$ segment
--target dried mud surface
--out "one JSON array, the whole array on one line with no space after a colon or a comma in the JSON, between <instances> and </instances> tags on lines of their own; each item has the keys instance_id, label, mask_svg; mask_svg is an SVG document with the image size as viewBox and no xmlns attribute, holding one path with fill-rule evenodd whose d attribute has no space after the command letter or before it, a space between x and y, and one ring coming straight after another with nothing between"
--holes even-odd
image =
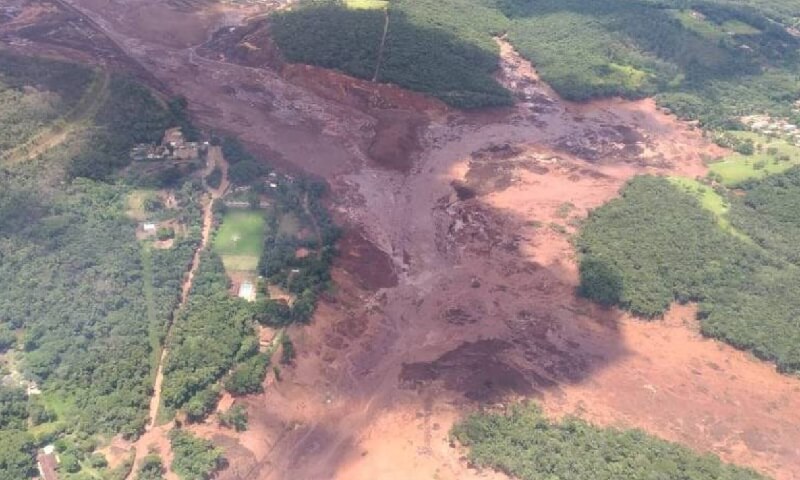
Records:
<instances>
[{"instance_id":1,"label":"dried mud surface","mask_svg":"<svg viewBox=\"0 0 800 480\"><path fill-rule=\"evenodd\" d=\"M706 173L705 161L723 154L692 127L660 112L654 102L613 100L577 105L560 100L503 40L499 40L504 63L498 78L518 95L515 108L477 113L457 112L420 95L311 67L283 65L262 24L245 20L276 6L231 6L198 3L194 11L153 0L64 0L90 29L175 94L186 95L196 118L207 127L235 134L279 165L323 178L332 186L331 209L346 232L334 272L335 290L322 301L312 325L291 330L300 357L278 383L271 378L264 394L237 399L249 408L251 429L240 435L218 428L213 421L192 428L226 448L230 466L218 476L228 480L307 479L506 478L499 473L470 469L460 450L450 445L447 430L464 412L521 398L536 398L551 415L578 414L599 424L640 428L785 480L800 479L800 382L743 353L698 335L692 306L674 307L663 321L647 322L576 299L577 267L569 238L588 211L614 197L626 180L638 174L698 176ZM11 48L52 53L52 48L33 37Z\"/></svg>"}]
</instances>

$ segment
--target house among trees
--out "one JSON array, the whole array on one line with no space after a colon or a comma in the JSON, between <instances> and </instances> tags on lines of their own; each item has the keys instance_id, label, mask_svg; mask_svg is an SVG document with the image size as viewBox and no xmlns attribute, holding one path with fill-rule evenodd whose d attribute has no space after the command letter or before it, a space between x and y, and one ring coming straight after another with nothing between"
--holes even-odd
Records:
<instances>
[{"instance_id":1,"label":"house among trees","mask_svg":"<svg viewBox=\"0 0 800 480\"><path fill-rule=\"evenodd\" d=\"M40 475L43 480L58 480L57 467L59 462L55 453L55 449L53 445L46 445L37 456L37 465Z\"/></svg>"},{"instance_id":2,"label":"house among trees","mask_svg":"<svg viewBox=\"0 0 800 480\"><path fill-rule=\"evenodd\" d=\"M165 131L164 136L160 145L156 145L144 143L133 146L130 153L131 157L134 161L162 161L166 160L179 161L193 161L199 158L203 154L207 153L208 147L208 142L186 142L183 134L180 128L171 128Z\"/></svg>"}]
</instances>

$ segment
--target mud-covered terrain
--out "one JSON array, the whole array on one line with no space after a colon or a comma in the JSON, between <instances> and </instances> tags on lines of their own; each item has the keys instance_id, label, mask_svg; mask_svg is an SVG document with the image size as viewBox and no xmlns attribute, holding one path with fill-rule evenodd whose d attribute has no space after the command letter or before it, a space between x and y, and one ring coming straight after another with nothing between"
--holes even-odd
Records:
<instances>
[{"instance_id":1,"label":"mud-covered terrain","mask_svg":"<svg viewBox=\"0 0 800 480\"><path fill-rule=\"evenodd\" d=\"M88 40L55 48L47 37L26 31L39 23L38 8L75 16L89 38L102 38L118 68L140 68L171 93L186 96L195 118L205 127L234 134L275 165L323 177L331 186L330 207L345 230L334 274L335 288L322 302L311 326L293 327L299 356L295 367L285 370L283 382L268 384L265 394L244 398L250 414L250 430L237 436L210 423L195 429L225 448L229 462L220 479L502 478L501 474L472 470L448 440L448 429L463 412L521 397L535 398L553 415L576 413L600 424L640 428L785 480L800 478L800 382L743 353L699 335L692 306L674 307L663 321L644 322L612 309L603 309L576 297L577 269L570 237L587 211L614 197L627 178L644 173L693 177L706 174L705 161L724 154L697 130L659 111L653 102L612 100L578 105L560 100L501 39L503 62L500 80L518 95L515 108L477 113L461 113L423 96L310 67L282 65L262 25L246 20L278 6L199 3L179 8L157 0L66 0L59 5L36 0L21 0L19 13L0 24L6 48L69 56L100 55Z\"/></svg>"}]
</instances>

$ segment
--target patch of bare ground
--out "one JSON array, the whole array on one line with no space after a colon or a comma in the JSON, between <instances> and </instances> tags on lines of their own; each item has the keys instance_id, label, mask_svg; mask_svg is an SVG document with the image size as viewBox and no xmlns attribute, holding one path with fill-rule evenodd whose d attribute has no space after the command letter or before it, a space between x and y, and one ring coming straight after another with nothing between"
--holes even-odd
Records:
<instances>
[{"instance_id":1,"label":"patch of bare ground","mask_svg":"<svg viewBox=\"0 0 800 480\"><path fill-rule=\"evenodd\" d=\"M696 130L659 111L654 102L613 100L576 105L559 99L501 39L503 62L499 79L517 94L515 108L468 114L450 111L419 95L309 67L282 67L271 58L241 55L233 64L223 47L194 48L194 31L169 38L161 19L136 30L123 24L132 3L68 0L127 54L174 92L188 97L194 116L209 128L230 132L264 152L273 152L286 165L326 178L333 188L332 210L347 231L333 275L335 288L324 296L311 326L290 329L299 354L296 364L282 369L281 382L271 376L265 393L241 399L250 412L250 431L240 435L219 428L213 421L193 428L227 448L229 465L219 479L288 479L501 478L499 473L473 471L449 443L446 432L460 415L481 405L533 396L553 415L576 412L597 423L640 428L785 480L795 480L800 469L799 380L776 373L773 367L698 334L691 307L675 307L664 320L646 323L576 298L577 268L570 236L587 211L616 196L623 183L636 174L704 175L706 160L723 154ZM214 13L185 16L177 25L213 35ZM231 27L246 14L236 6L212 7L220 10ZM248 31L229 48L248 48L241 38L258 41L257 29ZM376 143L391 155L375 155Z\"/></svg>"}]
</instances>

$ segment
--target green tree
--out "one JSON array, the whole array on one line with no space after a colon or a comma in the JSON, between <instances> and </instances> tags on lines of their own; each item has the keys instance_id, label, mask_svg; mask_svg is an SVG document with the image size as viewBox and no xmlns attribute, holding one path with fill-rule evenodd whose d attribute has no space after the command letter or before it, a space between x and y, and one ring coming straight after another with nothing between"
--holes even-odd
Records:
<instances>
[{"instance_id":1,"label":"green tree","mask_svg":"<svg viewBox=\"0 0 800 480\"><path fill-rule=\"evenodd\" d=\"M224 465L224 458L222 450L213 446L210 441L199 438L184 430L174 428L169 434L172 449L174 456L172 463L172 469L182 480L207 480L212 478L213 474Z\"/></svg>"},{"instance_id":2,"label":"green tree","mask_svg":"<svg viewBox=\"0 0 800 480\"><path fill-rule=\"evenodd\" d=\"M18 430L0 430L0 480L17 480L31 478L36 470L34 456L36 449L33 438L28 433Z\"/></svg>"},{"instance_id":3,"label":"green tree","mask_svg":"<svg viewBox=\"0 0 800 480\"><path fill-rule=\"evenodd\" d=\"M0 353L4 353L11 348L16 344L16 336L14 332L10 329L8 325L4 324L0 324Z\"/></svg>"},{"instance_id":4,"label":"green tree","mask_svg":"<svg viewBox=\"0 0 800 480\"><path fill-rule=\"evenodd\" d=\"M79 460L75 454L70 452L66 452L61 454L60 455L59 470L62 470L68 473L75 473L81 470L81 466Z\"/></svg>"},{"instance_id":5,"label":"green tree","mask_svg":"<svg viewBox=\"0 0 800 480\"><path fill-rule=\"evenodd\" d=\"M581 260L579 271L580 275L580 280L579 293L583 296L593 300L603 305L609 306L619 303L623 286L622 277L616 268L608 262L596 257L587 256Z\"/></svg>"},{"instance_id":6,"label":"green tree","mask_svg":"<svg viewBox=\"0 0 800 480\"><path fill-rule=\"evenodd\" d=\"M252 357L236 367L232 373L225 381L225 389L233 395L242 395L263 392L263 383L269 363L269 357L265 354L261 353Z\"/></svg>"},{"instance_id":7,"label":"green tree","mask_svg":"<svg viewBox=\"0 0 800 480\"><path fill-rule=\"evenodd\" d=\"M235 429L235 431L240 432L247 430L248 422L248 414L246 408L242 405L236 404L227 411L220 414L219 417L219 423L226 427Z\"/></svg>"},{"instance_id":8,"label":"green tree","mask_svg":"<svg viewBox=\"0 0 800 480\"><path fill-rule=\"evenodd\" d=\"M136 480L163 480L165 471L164 469L162 460L160 456L156 454L149 454L143 458L141 467L137 473Z\"/></svg>"},{"instance_id":9,"label":"green tree","mask_svg":"<svg viewBox=\"0 0 800 480\"><path fill-rule=\"evenodd\" d=\"M289 336L284 334L281 340L281 363L285 365L292 364L296 357L296 353L294 345Z\"/></svg>"}]
</instances>

